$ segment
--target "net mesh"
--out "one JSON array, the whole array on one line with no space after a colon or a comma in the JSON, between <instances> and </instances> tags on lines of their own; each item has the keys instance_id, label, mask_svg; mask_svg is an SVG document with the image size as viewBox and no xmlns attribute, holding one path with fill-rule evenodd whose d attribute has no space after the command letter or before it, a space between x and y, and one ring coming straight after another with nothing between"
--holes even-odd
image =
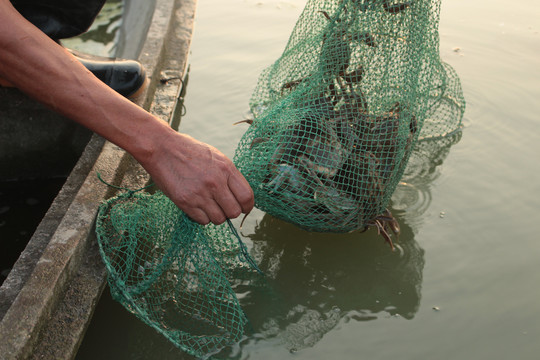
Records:
<instances>
[{"instance_id":1,"label":"net mesh","mask_svg":"<svg viewBox=\"0 0 540 360\"><path fill-rule=\"evenodd\" d=\"M144 322L160 332L177 346L188 353L202 358L218 352L228 345L238 342L243 334L247 320L229 281L234 276L244 273L249 274L253 272L252 261L234 229L226 224L219 226L210 225L202 226L195 223L182 212L163 193L152 194L127 192L104 202L99 209L96 226L100 251L108 272L108 282L113 298Z\"/></svg>"},{"instance_id":2,"label":"net mesh","mask_svg":"<svg viewBox=\"0 0 540 360\"><path fill-rule=\"evenodd\" d=\"M438 27L440 0L419 0L404 2L385 0L309 0L294 29L281 57L261 73L250 102L253 119L242 121L251 124L236 149L234 161L254 189L257 208L310 231L347 232L373 225L377 219L391 219L386 207L403 173L412 149L419 139L444 136L459 128L465 105L459 80L454 70L440 60Z\"/></svg>"}]
</instances>

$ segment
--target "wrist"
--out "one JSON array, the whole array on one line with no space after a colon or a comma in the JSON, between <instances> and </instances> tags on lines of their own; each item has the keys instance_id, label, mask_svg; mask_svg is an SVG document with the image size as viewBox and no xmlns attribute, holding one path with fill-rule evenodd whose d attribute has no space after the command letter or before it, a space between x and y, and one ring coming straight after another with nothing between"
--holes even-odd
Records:
<instances>
[{"instance_id":1,"label":"wrist","mask_svg":"<svg viewBox=\"0 0 540 360\"><path fill-rule=\"evenodd\" d=\"M122 143L118 145L128 152L139 162L144 166L144 164L155 162L158 155L165 144L170 143L170 139L174 137L176 133L167 123L159 119L148 113L145 113L142 119L133 123L126 131L122 139Z\"/></svg>"}]
</instances>

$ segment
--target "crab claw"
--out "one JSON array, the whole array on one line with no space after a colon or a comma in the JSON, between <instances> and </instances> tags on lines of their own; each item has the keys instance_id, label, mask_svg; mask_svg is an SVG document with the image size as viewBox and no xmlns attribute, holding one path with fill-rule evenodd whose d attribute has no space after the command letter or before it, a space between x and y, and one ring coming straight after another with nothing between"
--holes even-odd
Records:
<instances>
[{"instance_id":1,"label":"crab claw","mask_svg":"<svg viewBox=\"0 0 540 360\"><path fill-rule=\"evenodd\" d=\"M369 222L363 230L364 231L371 226L375 226L377 230L378 235L381 235L390 246L392 251L396 249L391 239L390 230L398 238L400 231L399 224L388 209L386 209L384 214L379 215Z\"/></svg>"},{"instance_id":2,"label":"crab claw","mask_svg":"<svg viewBox=\"0 0 540 360\"><path fill-rule=\"evenodd\" d=\"M242 123L249 123L247 124L252 125L254 120L252 119L243 119L245 120L238 121L232 124L235 125Z\"/></svg>"},{"instance_id":3,"label":"crab claw","mask_svg":"<svg viewBox=\"0 0 540 360\"><path fill-rule=\"evenodd\" d=\"M331 20L331 18L327 12L323 10L319 10L318 12L322 13L326 18L327 20Z\"/></svg>"},{"instance_id":4,"label":"crab claw","mask_svg":"<svg viewBox=\"0 0 540 360\"><path fill-rule=\"evenodd\" d=\"M398 238L399 238L400 232L400 226L398 222L391 213L390 210L386 209L385 214L388 219L386 222L386 223L390 229L394 234Z\"/></svg>"},{"instance_id":5,"label":"crab claw","mask_svg":"<svg viewBox=\"0 0 540 360\"><path fill-rule=\"evenodd\" d=\"M390 246L392 251L396 250L395 249L394 245L390 236L386 230L381 226L379 233L380 234L382 235L385 240ZM378 228L379 230L379 227Z\"/></svg>"},{"instance_id":6,"label":"crab claw","mask_svg":"<svg viewBox=\"0 0 540 360\"><path fill-rule=\"evenodd\" d=\"M269 138L263 137L258 137L253 139L250 145L250 150L254 146L261 143L268 141L269 141Z\"/></svg>"},{"instance_id":7,"label":"crab claw","mask_svg":"<svg viewBox=\"0 0 540 360\"><path fill-rule=\"evenodd\" d=\"M390 5L388 0L387 0L383 2L383 7L385 11L391 14L396 14L401 12L408 8L411 4L411 2L397 3L399 4Z\"/></svg>"}]
</instances>

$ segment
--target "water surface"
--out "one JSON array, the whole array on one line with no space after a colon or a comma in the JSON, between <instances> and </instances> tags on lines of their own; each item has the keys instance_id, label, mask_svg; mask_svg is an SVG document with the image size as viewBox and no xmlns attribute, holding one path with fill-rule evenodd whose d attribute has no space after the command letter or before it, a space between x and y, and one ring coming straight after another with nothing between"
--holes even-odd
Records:
<instances>
[{"instance_id":1,"label":"water surface","mask_svg":"<svg viewBox=\"0 0 540 360\"><path fill-rule=\"evenodd\" d=\"M537 359L540 352L540 249L537 232L540 207L540 137L539 133L540 95L540 6L537 1L455 0L442 2L440 30L442 59L451 64L460 76L467 103L463 131L450 139L420 144L402 181L392 198L392 209L403 230L398 242L400 251L393 253L373 229L361 234L334 235L310 233L256 210L248 217L242 231L252 253L268 275L269 293L255 287L237 286L240 298L254 328L235 351L236 358L245 359L490 359ZM185 103L187 112L179 129L211 144L231 157L246 127L231 125L247 115L249 98L261 71L280 56L305 0L199 0L192 49L190 79ZM105 293L77 358L154 359L191 359L115 304Z\"/></svg>"}]
</instances>

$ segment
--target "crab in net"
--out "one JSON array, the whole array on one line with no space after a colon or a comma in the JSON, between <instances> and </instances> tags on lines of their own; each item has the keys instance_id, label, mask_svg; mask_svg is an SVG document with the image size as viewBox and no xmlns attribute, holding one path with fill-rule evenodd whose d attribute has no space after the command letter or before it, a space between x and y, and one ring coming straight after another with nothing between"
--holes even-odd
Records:
<instances>
[{"instance_id":1,"label":"crab in net","mask_svg":"<svg viewBox=\"0 0 540 360\"><path fill-rule=\"evenodd\" d=\"M384 114L376 116L363 113L354 117L342 108L336 110L325 101L319 100L319 107L310 107L294 124L287 127L277 136L256 137L251 141L250 148L254 150L271 149L270 160L266 166L266 174L261 185L265 188L268 195L279 199L290 209L301 214L309 213L313 220L327 225L328 229L336 228L353 231L370 227L376 227L379 233L393 249L391 234L399 235L399 226L388 209L375 216L385 192L390 177L398 163L396 142L400 118L405 111L397 104ZM416 131L416 127L411 125L407 141L411 141ZM354 96L344 101L353 107ZM253 124L253 121L244 120L240 122Z\"/></svg>"},{"instance_id":2,"label":"crab in net","mask_svg":"<svg viewBox=\"0 0 540 360\"><path fill-rule=\"evenodd\" d=\"M404 11L410 7L413 3L413 1L400 2L389 0L351 0L353 5L357 6L359 10L363 12L367 10L377 10L378 5L382 4L382 9L389 14L395 15L400 13Z\"/></svg>"},{"instance_id":3,"label":"crab in net","mask_svg":"<svg viewBox=\"0 0 540 360\"><path fill-rule=\"evenodd\" d=\"M355 20L354 11L364 11L378 4L389 14L396 14L409 8L412 2L398 3L387 1L350 1L333 15L323 10L318 11L328 22L320 38L321 42L318 64L311 75L282 82L274 92L279 98L293 99L292 111L279 115L288 126L277 127L268 126L251 139L249 146L250 151L270 154L261 186L269 197L279 200L285 208L296 214L308 214L318 225L317 230L336 230L346 232L374 227L390 246L394 250L391 234L398 236L399 226L389 210L382 205L395 174L403 168L404 160L417 133L416 119L411 108L404 102L395 101L385 112L372 113L362 87L365 69L358 61L352 61L353 54L358 51L376 51L378 45L371 33L352 30L351 25ZM254 118L236 122L264 128L265 124ZM349 3L356 7L347 9Z\"/></svg>"}]
</instances>

